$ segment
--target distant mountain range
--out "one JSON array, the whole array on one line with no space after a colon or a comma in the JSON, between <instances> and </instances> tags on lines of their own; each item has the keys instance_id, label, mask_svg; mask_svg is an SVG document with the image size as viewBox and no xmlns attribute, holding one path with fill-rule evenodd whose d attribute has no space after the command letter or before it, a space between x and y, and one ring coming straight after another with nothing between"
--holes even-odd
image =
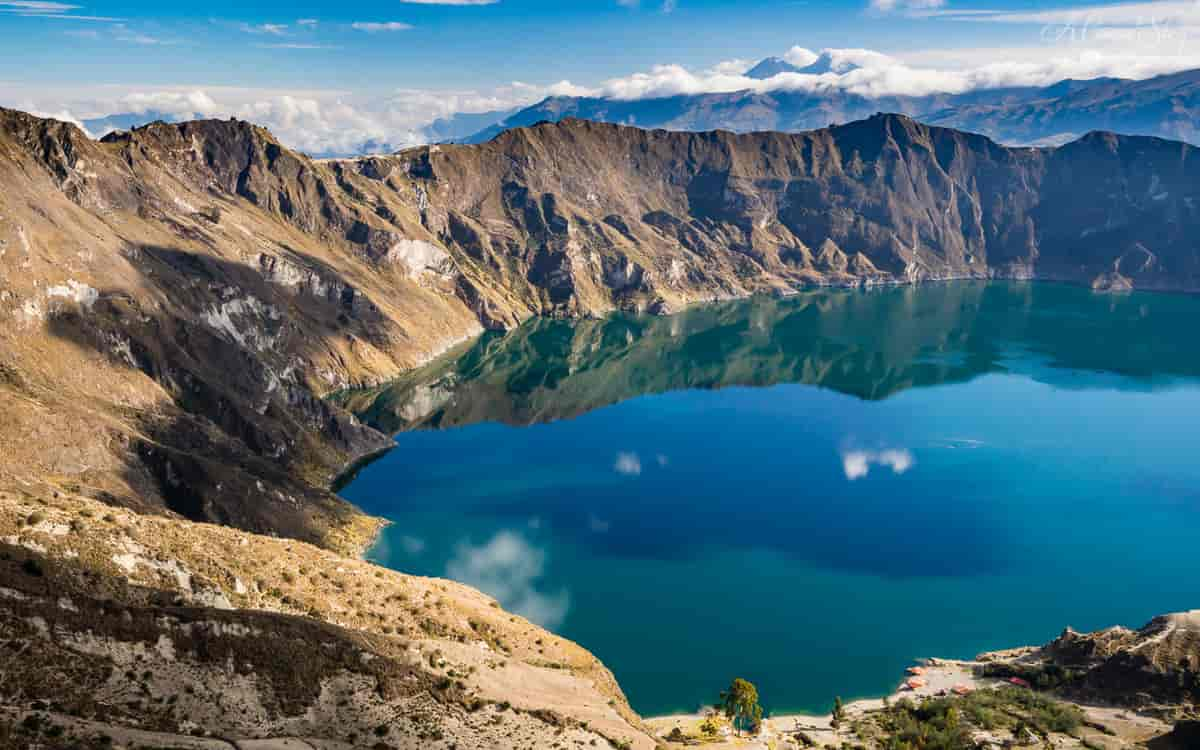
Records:
<instances>
[{"instance_id":1,"label":"distant mountain range","mask_svg":"<svg viewBox=\"0 0 1200 750\"><path fill-rule=\"evenodd\" d=\"M111 132L123 130L129 130L156 121L172 122L176 119L173 115L155 110L150 110L140 113L135 112L119 113L82 120L83 125L91 136L100 138Z\"/></svg>"},{"instance_id":2,"label":"distant mountain range","mask_svg":"<svg viewBox=\"0 0 1200 750\"><path fill-rule=\"evenodd\" d=\"M486 142L505 129L573 118L683 131L729 130L735 132L775 131L798 132L861 119L877 112L901 113L933 124L981 133L1008 145L1061 145L1093 130L1165 137L1200 144L1200 69L1143 80L1104 78L1085 81L1065 80L1047 87L1017 87L915 97L903 96L869 97L833 88L821 91L779 90L762 93L748 90L729 93L687 95L635 100L582 97L551 97L497 121L462 140L469 143ZM749 70L745 76L763 81L787 73L816 74L847 71L846 63L825 55L807 67L799 67L779 58L767 58Z\"/></svg>"},{"instance_id":3,"label":"distant mountain range","mask_svg":"<svg viewBox=\"0 0 1200 750\"><path fill-rule=\"evenodd\" d=\"M1163 137L1200 145L1200 69L1143 80L1108 78L1061 81L1050 86L979 89L959 94L869 97L833 88L817 91L802 90L746 91L627 100L598 97L550 97L528 107L475 113L460 113L435 120L423 130L428 143L483 143L507 129L572 118L678 131L801 132L862 119L880 112L903 114L931 124L984 134L1005 145L1062 145L1094 130ZM743 74L748 78L765 81L785 74L817 75L847 73L856 67L854 61L826 51L808 65L799 66L776 56L764 59ZM141 113L120 113L82 121L93 137L158 121L175 122L182 118L154 110ZM345 151L308 154L317 158L389 153L401 150L409 144L373 139Z\"/></svg>"}]
</instances>

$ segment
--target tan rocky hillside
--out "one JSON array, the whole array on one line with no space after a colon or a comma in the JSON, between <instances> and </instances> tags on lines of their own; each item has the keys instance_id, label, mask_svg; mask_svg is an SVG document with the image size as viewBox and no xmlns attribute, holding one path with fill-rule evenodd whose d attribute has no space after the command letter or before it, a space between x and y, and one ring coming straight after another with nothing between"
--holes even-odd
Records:
<instances>
[{"instance_id":1,"label":"tan rocky hillside","mask_svg":"<svg viewBox=\"0 0 1200 750\"><path fill-rule=\"evenodd\" d=\"M1093 633L1081 633L1068 629L1057 639L1044 648L1042 655L1049 662L1072 676L1065 686L1074 694L1086 698L1123 702L1133 704L1159 702L1169 704L1200 704L1200 610L1157 617L1140 629L1117 627Z\"/></svg>"},{"instance_id":2,"label":"tan rocky hillside","mask_svg":"<svg viewBox=\"0 0 1200 750\"><path fill-rule=\"evenodd\" d=\"M209 748L310 748L535 748L654 747L611 675L589 652L499 608L492 598L453 582L405 576L302 543L255 536L237 530L137 514L66 494L46 501L0 492L0 733L0 748L104 747Z\"/></svg>"}]
</instances>

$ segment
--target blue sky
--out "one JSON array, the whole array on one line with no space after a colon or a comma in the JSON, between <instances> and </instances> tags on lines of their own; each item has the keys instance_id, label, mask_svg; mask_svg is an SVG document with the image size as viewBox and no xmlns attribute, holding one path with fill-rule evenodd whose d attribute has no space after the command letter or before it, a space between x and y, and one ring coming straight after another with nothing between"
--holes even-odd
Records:
<instances>
[{"instance_id":1,"label":"blue sky","mask_svg":"<svg viewBox=\"0 0 1200 750\"><path fill-rule=\"evenodd\" d=\"M660 0L644 0L636 5L609 0L510 0L478 5L446 5L373 0L362 2L262 2L152 3L123 0L63 0L82 7L51 15L112 17L112 22L8 14L0 19L0 59L7 71L21 70L26 81L94 80L210 85L216 82L262 85L478 86L482 80L548 82L564 79L599 80L666 62L702 66L726 59L775 55L797 44L807 47L865 47L887 51L922 50L930 47L1011 44L1035 41L1037 29L997 24L933 22L899 13L872 13L865 0L678 0L668 13ZM1039 4L1006 0L982 4L963 2L958 5L1006 9L1036 9ZM372 32L353 29L355 23L406 24L410 29Z\"/></svg>"},{"instance_id":2,"label":"blue sky","mask_svg":"<svg viewBox=\"0 0 1200 750\"><path fill-rule=\"evenodd\" d=\"M1115 4L1080 1L974 0L503 0L351 0L347 2L137 2L133 0L0 0L0 104L77 118L149 108L182 115L242 114L286 132L303 120L322 120L307 130L354 131L397 142L419 140L421 127L435 116L529 103L549 93L583 93L627 97L741 88L736 72L763 56L788 54L801 63L825 49L871 50L888 55L869 59L876 74L820 83L858 87L868 93L902 93L1043 81L1054 77L1122 74L1137 77L1200 65L1193 61L1193 30L1200 28L1198 0L1167 0ZM777 85L816 85L791 79Z\"/></svg>"}]
</instances>

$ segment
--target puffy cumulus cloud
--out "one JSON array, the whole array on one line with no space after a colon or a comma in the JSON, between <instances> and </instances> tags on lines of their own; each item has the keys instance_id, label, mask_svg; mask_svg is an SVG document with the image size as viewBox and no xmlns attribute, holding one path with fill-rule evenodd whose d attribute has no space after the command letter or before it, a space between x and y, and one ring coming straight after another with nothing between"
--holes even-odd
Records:
<instances>
[{"instance_id":1,"label":"puffy cumulus cloud","mask_svg":"<svg viewBox=\"0 0 1200 750\"><path fill-rule=\"evenodd\" d=\"M794 46L787 51L783 57L785 61L795 66L803 68L813 64L819 59L818 54L809 49L798 46Z\"/></svg>"},{"instance_id":2,"label":"puffy cumulus cloud","mask_svg":"<svg viewBox=\"0 0 1200 750\"><path fill-rule=\"evenodd\" d=\"M844 474L848 480L853 481L863 478L869 475L872 465L888 467L897 475L904 474L915 465L915 459L910 451L902 449L891 449L878 452L857 450L847 451L842 454L842 465Z\"/></svg>"},{"instance_id":3,"label":"puffy cumulus cloud","mask_svg":"<svg viewBox=\"0 0 1200 750\"><path fill-rule=\"evenodd\" d=\"M66 110L62 110L55 112L47 112L34 109L30 109L28 113L38 117L56 120L69 123L76 126L90 137L94 138L101 134L96 134L90 133L88 129L81 120L77 119L72 113Z\"/></svg>"},{"instance_id":4,"label":"puffy cumulus cloud","mask_svg":"<svg viewBox=\"0 0 1200 750\"><path fill-rule=\"evenodd\" d=\"M762 80L745 77L741 61L726 62L702 71L694 71L677 64L654 66L650 71L608 80L596 89L589 90L588 95L623 100L748 91L754 92L843 90L868 96L891 95L921 95L942 91L959 92L970 86L970 82L961 74L932 69L914 69L891 57L871 50L853 49L828 49L816 52L796 47L788 51L785 60L805 70L799 73L787 72Z\"/></svg>"},{"instance_id":5,"label":"puffy cumulus cloud","mask_svg":"<svg viewBox=\"0 0 1200 750\"><path fill-rule=\"evenodd\" d=\"M316 98L286 95L248 103L237 108L234 113L237 117L266 125L290 146L310 153L346 153L356 150L365 142L387 140L391 134L380 117L365 113L341 100L323 101Z\"/></svg>"},{"instance_id":6,"label":"puffy cumulus cloud","mask_svg":"<svg viewBox=\"0 0 1200 750\"><path fill-rule=\"evenodd\" d=\"M1069 78L1091 78L1103 76L1142 78L1200 67L1200 53L1187 46L1163 48L1148 40L1142 46L1110 44L1104 34L1093 30L1090 40L1095 45L1045 45L1006 51L1001 55L985 59L968 51L912 52L901 58L866 49L827 49L816 52L798 46L789 50L783 58L804 71L780 73L764 80L747 78L739 60L696 71L676 64L654 66L651 70L608 80L580 95L626 100L745 91L760 93L796 91L817 93L841 91L871 97L894 96L922 96L939 93L955 94L977 89L1016 86L1044 86Z\"/></svg>"},{"instance_id":7,"label":"puffy cumulus cloud","mask_svg":"<svg viewBox=\"0 0 1200 750\"><path fill-rule=\"evenodd\" d=\"M0 104L32 112L56 112L60 118L76 122L130 114L180 121L191 119L237 117L268 127L286 145L315 155L345 155L396 150L430 141L426 129L434 120L460 113L503 111L530 104L552 95L572 96L586 94L585 90L565 81L542 87L516 81L487 91L399 89L377 93L330 90L278 90L229 87L133 89L110 85L74 90L53 90L0 82Z\"/></svg>"},{"instance_id":8,"label":"puffy cumulus cloud","mask_svg":"<svg viewBox=\"0 0 1200 750\"><path fill-rule=\"evenodd\" d=\"M495 597L506 610L513 612L549 629L557 628L565 619L570 603L569 592L565 589L549 592L539 590L539 582L545 575L546 552L532 544L522 535L511 531L501 531L483 545L474 545L465 540L456 546L453 558L447 563L446 572L448 577L475 587Z\"/></svg>"},{"instance_id":9,"label":"puffy cumulus cloud","mask_svg":"<svg viewBox=\"0 0 1200 750\"><path fill-rule=\"evenodd\" d=\"M202 90L184 91L135 92L122 97L118 106L119 110L140 114L152 111L166 114L182 119L188 119L212 116L220 112L221 108L214 99Z\"/></svg>"},{"instance_id":10,"label":"puffy cumulus cloud","mask_svg":"<svg viewBox=\"0 0 1200 750\"><path fill-rule=\"evenodd\" d=\"M719 62L710 69L714 73L722 75L741 75L747 72L756 64L754 61L743 59L735 59L731 60Z\"/></svg>"}]
</instances>

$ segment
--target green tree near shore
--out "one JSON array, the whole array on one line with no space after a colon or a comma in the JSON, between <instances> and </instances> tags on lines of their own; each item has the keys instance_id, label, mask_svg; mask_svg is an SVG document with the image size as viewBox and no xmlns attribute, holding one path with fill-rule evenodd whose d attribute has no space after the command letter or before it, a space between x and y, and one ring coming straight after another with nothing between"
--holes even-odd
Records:
<instances>
[{"instance_id":1,"label":"green tree near shore","mask_svg":"<svg viewBox=\"0 0 1200 750\"><path fill-rule=\"evenodd\" d=\"M743 726L756 733L761 723L763 712L758 702L758 692L756 687L751 683L741 678L735 678L727 690L721 693L721 701L718 707L722 710L726 717L730 719L735 730L739 735Z\"/></svg>"}]
</instances>

